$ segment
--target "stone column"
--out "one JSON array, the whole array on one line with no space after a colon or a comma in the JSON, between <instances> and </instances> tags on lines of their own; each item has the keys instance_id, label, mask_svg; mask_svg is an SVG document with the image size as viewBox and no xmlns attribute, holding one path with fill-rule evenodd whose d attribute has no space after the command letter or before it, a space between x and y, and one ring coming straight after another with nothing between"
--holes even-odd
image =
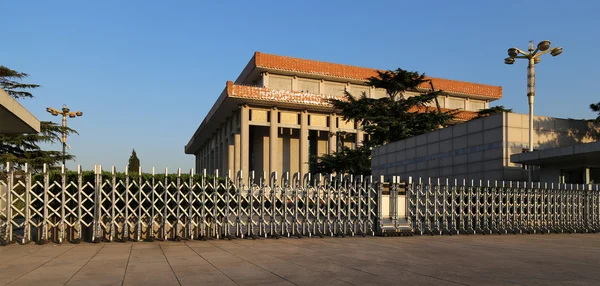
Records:
<instances>
[{"instance_id":1,"label":"stone column","mask_svg":"<svg viewBox=\"0 0 600 286\"><path fill-rule=\"evenodd\" d=\"M208 162L207 163L207 173L212 174L214 170L212 170L213 166L213 161L212 163L213 157L213 143L212 134L211 137L208 142L207 151L208 154L207 155Z\"/></svg>"},{"instance_id":2,"label":"stone column","mask_svg":"<svg viewBox=\"0 0 600 286\"><path fill-rule=\"evenodd\" d=\"M267 72L263 72L262 75L263 83L263 87L267 87L268 89L269 85L269 73Z\"/></svg>"},{"instance_id":3,"label":"stone column","mask_svg":"<svg viewBox=\"0 0 600 286\"><path fill-rule=\"evenodd\" d=\"M300 166L299 171L300 169L301 178L309 172L309 163L308 165L309 157L309 149L308 126L308 113L306 109L301 112L301 120L300 124L301 126L300 130L299 149Z\"/></svg>"},{"instance_id":4,"label":"stone column","mask_svg":"<svg viewBox=\"0 0 600 286\"><path fill-rule=\"evenodd\" d=\"M269 178L271 173L276 172L278 169L277 159L282 155L277 153L279 149L278 146L278 109L275 107L273 107L270 112L270 121L269 144Z\"/></svg>"},{"instance_id":5,"label":"stone column","mask_svg":"<svg viewBox=\"0 0 600 286\"><path fill-rule=\"evenodd\" d=\"M292 78L292 91L298 91L297 86L297 76L294 75Z\"/></svg>"},{"instance_id":6,"label":"stone column","mask_svg":"<svg viewBox=\"0 0 600 286\"><path fill-rule=\"evenodd\" d=\"M234 152L234 156L233 158L234 162L233 167L236 177L238 172L240 169L241 171L241 163L240 165L241 157L241 137L239 132L234 133L234 146L233 144Z\"/></svg>"},{"instance_id":7,"label":"stone column","mask_svg":"<svg viewBox=\"0 0 600 286\"><path fill-rule=\"evenodd\" d=\"M319 89L318 94L324 94L325 90L325 83L324 79L321 79L320 83L319 81Z\"/></svg>"},{"instance_id":8,"label":"stone column","mask_svg":"<svg viewBox=\"0 0 600 286\"><path fill-rule=\"evenodd\" d=\"M233 136L230 136L228 148L228 169L231 170L232 174L231 175L235 177L235 160L234 158L235 154L235 150L233 142L232 144Z\"/></svg>"},{"instance_id":9,"label":"stone column","mask_svg":"<svg viewBox=\"0 0 600 286\"><path fill-rule=\"evenodd\" d=\"M240 130L240 146L241 144L240 151L240 164L241 170L243 174L243 179L248 178L249 172L249 137L250 139L249 132L249 109L248 105L242 105L240 112L240 125L241 123Z\"/></svg>"},{"instance_id":10,"label":"stone column","mask_svg":"<svg viewBox=\"0 0 600 286\"><path fill-rule=\"evenodd\" d=\"M336 115L337 114L333 113L329 115L329 145L328 143L329 154L333 154L337 149L336 147L337 143L337 139L336 132L337 128L336 127Z\"/></svg>"},{"instance_id":11,"label":"stone column","mask_svg":"<svg viewBox=\"0 0 600 286\"><path fill-rule=\"evenodd\" d=\"M222 141L220 150L221 152L220 164L222 169L223 169L223 174L227 174L227 172L231 170L228 167L228 146L229 142L228 141L227 130L227 126L226 122L223 126L221 134L221 141Z\"/></svg>"},{"instance_id":12,"label":"stone column","mask_svg":"<svg viewBox=\"0 0 600 286\"><path fill-rule=\"evenodd\" d=\"M357 125L356 137L356 141L355 143L357 148L363 146L363 142L364 132L361 128L361 127Z\"/></svg>"},{"instance_id":13,"label":"stone column","mask_svg":"<svg viewBox=\"0 0 600 286\"><path fill-rule=\"evenodd\" d=\"M220 135L221 133L219 129L216 131L215 138L215 152L214 165L213 169L215 170L219 170L219 174L223 174L221 169L220 166Z\"/></svg>"},{"instance_id":14,"label":"stone column","mask_svg":"<svg viewBox=\"0 0 600 286\"><path fill-rule=\"evenodd\" d=\"M209 158L208 147L208 143L206 140L203 147L204 160L203 165L203 169L206 169L208 171L209 168L208 167Z\"/></svg>"}]
</instances>

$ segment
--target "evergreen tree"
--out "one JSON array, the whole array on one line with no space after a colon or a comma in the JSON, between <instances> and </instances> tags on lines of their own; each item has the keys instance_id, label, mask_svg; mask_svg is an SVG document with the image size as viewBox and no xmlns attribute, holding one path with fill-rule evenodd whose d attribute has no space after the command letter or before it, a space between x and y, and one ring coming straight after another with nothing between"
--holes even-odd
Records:
<instances>
[{"instance_id":1,"label":"evergreen tree","mask_svg":"<svg viewBox=\"0 0 600 286\"><path fill-rule=\"evenodd\" d=\"M129 159L128 166L129 172L134 173L138 173L140 165L140 160L139 160L135 151L134 149Z\"/></svg>"},{"instance_id":2,"label":"evergreen tree","mask_svg":"<svg viewBox=\"0 0 600 286\"><path fill-rule=\"evenodd\" d=\"M29 76L28 74L19 72L0 65L0 88L4 89L11 96L16 99L25 98L33 98L33 95L27 90L34 89L40 86L36 84L29 84L21 83L15 80L21 80Z\"/></svg>"},{"instance_id":3,"label":"evergreen tree","mask_svg":"<svg viewBox=\"0 0 600 286\"><path fill-rule=\"evenodd\" d=\"M595 120L596 122L600 122L600 102L594 104L590 104L590 109L595 112L599 114L598 115Z\"/></svg>"},{"instance_id":4,"label":"evergreen tree","mask_svg":"<svg viewBox=\"0 0 600 286\"><path fill-rule=\"evenodd\" d=\"M424 74L399 69L392 71L378 71L378 76L367 79L367 84L376 88L386 89L387 96L382 98L368 98L365 93L357 97L346 91L344 100L334 99L330 101L335 109L339 111L345 121L353 120L362 126L363 130L369 135L369 140L356 150L344 149L331 155L322 156L313 161L316 171L329 173L333 171L344 172L356 172L356 174L370 174L370 150L374 147L433 131L448 124L455 116L451 113L442 112L439 108L428 106L439 96L443 94L442 90L419 91L417 88L431 81L427 80ZM415 92L419 94L407 97L407 92Z\"/></svg>"},{"instance_id":5,"label":"evergreen tree","mask_svg":"<svg viewBox=\"0 0 600 286\"><path fill-rule=\"evenodd\" d=\"M51 144L56 143L61 144L62 133L63 129L62 126L50 121L42 121L40 124L40 132L36 134L0 134L0 162L2 165L0 169L4 168L7 162L13 163L15 168L22 168L27 162L34 172L39 171L43 168L43 164L47 164L51 167L62 163L63 156L61 151L43 150L40 146L41 143L47 143ZM28 84L18 82L28 76L28 74L16 71L0 65L0 87L15 99L32 98L34 97L30 90L40 86L36 84ZM78 134L74 129L66 128L67 134ZM74 156L67 153L64 157L67 160L73 160Z\"/></svg>"}]
</instances>

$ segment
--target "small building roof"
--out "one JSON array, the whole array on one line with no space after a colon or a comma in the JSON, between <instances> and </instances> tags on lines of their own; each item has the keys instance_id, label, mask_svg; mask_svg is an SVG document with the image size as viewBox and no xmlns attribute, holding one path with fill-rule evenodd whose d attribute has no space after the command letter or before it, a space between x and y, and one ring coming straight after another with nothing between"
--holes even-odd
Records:
<instances>
[{"instance_id":1,"label":"small building roof","mask_svg":"<svg viewBox=\"0 0 600 286\"><path fill-rule=\"evenodd\" d=\"M0 134L11 134L34 133L38 133L40 130L40 121L5 91L0 88Z\"/></svg>"},{"instance_id":2,"label":"small building roof","mask_svg":"<svg viewBox=\"0 0 600 286\"><path fill-rule=\"evenodd\" d=\"M577 163L582 165L599 164L600 160L600 142L594 142L590 143L584 143L561 147L558 147L510 155L510 159L512 163L531 165L552 165L568 163Z\"/></svg>"}]
</instances>

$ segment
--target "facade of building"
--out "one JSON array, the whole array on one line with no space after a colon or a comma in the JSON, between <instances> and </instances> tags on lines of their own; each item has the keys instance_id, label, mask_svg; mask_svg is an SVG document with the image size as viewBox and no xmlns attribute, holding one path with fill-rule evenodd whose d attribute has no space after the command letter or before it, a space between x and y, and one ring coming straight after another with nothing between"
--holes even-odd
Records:
<instances>
[{"instance_id":1,"label":"facade of building","mask_svg":"<svg viewBox=\"0 0 600 286\"><path fill-rule=\"evenodd\" d=\"M551 183L572 184L600 184L600 142L590 142L558 147L511 155L510 159L512 163L531 165L539 168L539 178L541 182ZM590 138L597 138L597 133L592 133Z\"/></svg>"},{"instance_id":2,"label":"facade of building","mask_svg":"<svg viewBox=\"0 0 600 286\"><path fill-rule=\"evenodd\" d=\"M377 75L375 69L366 68L267 54L256 52L235 82L228 81L226 86L186 146L185 153L195 155L197 169L230 171L232 175L241 170L244 175L253 170L260 176L274 172L309 173L309 156L333 153L342 145L353 147L363 142L365 136L355 122L347 122L337 115L327 100L334 98L342 99L345 90L356 96L364 93L367 97L378 98L386 96L385 90L373 88L365 84L366 78ZM445 91L449 95L438 99L443 110L460 109L455 120L462 121L472 119L477 111L488 107L490 101L501 98L502 87L435 78L431 78L435 88ZM421 89L429 90L428 84Z\"/></svg>"},{"instance_id":3,"label":"facade of building","mask_svg":"<svg viewBox=\"0 0 600 286\"><path fill-rule=\"evenodd\" d=\"M466 122L425 134L388 144L374 149L372 160L372 175L383 176L397 175L407 177L464 179L469 180L528 181L527 163L539 166L539 162L529 161L533 154L522 153L528 151L528 114L502 113ZM534 116L534 154L540 150L573 145L577 143L594 142L598 132L594 124L585 120L562 119L549 117ZM533 181L558 182L559 176L541 175L539 168L534 168Z\"/></svg>"}]
</instances>

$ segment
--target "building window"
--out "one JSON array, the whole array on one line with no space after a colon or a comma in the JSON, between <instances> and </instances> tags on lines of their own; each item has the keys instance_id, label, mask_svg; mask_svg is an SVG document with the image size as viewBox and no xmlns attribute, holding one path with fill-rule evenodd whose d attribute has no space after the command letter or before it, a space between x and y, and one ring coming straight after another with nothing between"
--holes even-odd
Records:
<instances>
[{"instance_id":1,"label":"building window","mask_svg":"<svg viewBox=\"0 0 600 286\"><path fill-rule=\"evenodd\" d=\"M318 81L305 79L297 79L297 84L296 91L314 93L316 94L319 93L319 85L320 85Z\"/></svg>"},{"instance_id":2,"label":"building window","mask_svg":"<svg viewBox=\"0 0 600 286\"><path fill-rule=\"evenodd\" d=\"M292 88L292 78L290 77L286 77L270 76L269 79L269 88L273 89L284 90L291 90Z\"/></svg>"},{"instance_id":3,"label":"building window","mask_svg":"<svg viewBox=\"0 0 600 286\"><path fill-rule=\"evenodd\" d=\"M325 83L324 86L324 91L320 93L323 93L321 94L332 95L343 96L344 94L345 89L346 85L345 84L333 83Z\"/></svg>"},{"instance_id":4,"label":"building window","mask_svg":"<svg viewBox=\"0 0 600 286\"><path fill-rule=\"evenodd\" d=\"M465 101L464 99L456 98L449 98L448 101L448 105L447 107L451 109L464 109L465 107Z\"/></svg>"},{"instance_id":5,"label":"building window","mask_svg":"<svg viewBox=\"0 0 600 286\"><path fill-rule=\"evenodd\" d=\"M248 111L249 116L248 120L251 121L252 121L252 109L249 109L249 113Z\"/></svg>"},{"instance_id":6,"label":"building window","mask_svg":"<svg viewBox=\"0 0 600 286\"><path fill-rule=\"evenodd\" d=\"M485 109L485 102L483 101L473 100L469 100L470 110L474 111L478 111L482 109Z\"/></svg>"}]
</instances>

